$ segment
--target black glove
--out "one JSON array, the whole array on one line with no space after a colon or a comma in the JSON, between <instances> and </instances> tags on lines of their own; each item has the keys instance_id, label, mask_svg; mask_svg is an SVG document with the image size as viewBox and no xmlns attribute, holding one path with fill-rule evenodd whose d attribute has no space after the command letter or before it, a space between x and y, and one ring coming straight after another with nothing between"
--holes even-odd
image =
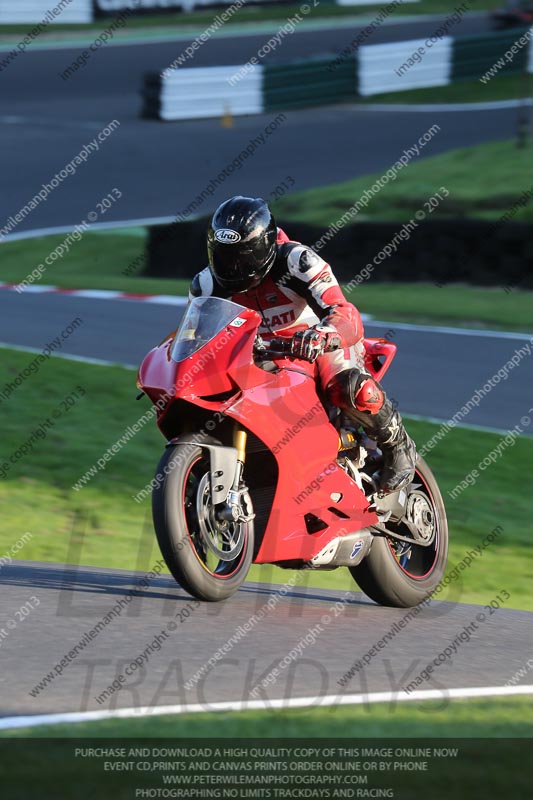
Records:
<instances>
[{"instance_id":1,"label":"black glove","mask_svg":"<svg viewBox=\"0 0 533 800\"><path fill-rule=\"evenodd\" d=\"M293 336L291 347L291 352L293 356L306 360L312 363L320 356L327 352L331 352L341 347L341 341L339 335L330 328L326 328L318 325L298 332Z\"/></svg>"}]
</instances>

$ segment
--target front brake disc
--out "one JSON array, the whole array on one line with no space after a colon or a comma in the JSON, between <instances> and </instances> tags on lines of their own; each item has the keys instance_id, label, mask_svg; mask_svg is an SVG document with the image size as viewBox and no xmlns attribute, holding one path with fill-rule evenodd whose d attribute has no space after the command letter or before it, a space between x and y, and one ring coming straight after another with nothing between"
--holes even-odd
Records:
<instances>
[{"instance_id":1,"label":"front brake disc","mask_svg":"<svg viewBox=\"0 0 533 800\"><path fill-rule=\"evenodd\" d=\"M209 479L209 475L205 474L202 478L198 487L196 504L200 535L205 545L215 556L224 561L233 561L242 551L244 544L244 525L240 523L219 522L215 519L214 510L211 500L211 493Z\"/></svg>"}]
</instances>

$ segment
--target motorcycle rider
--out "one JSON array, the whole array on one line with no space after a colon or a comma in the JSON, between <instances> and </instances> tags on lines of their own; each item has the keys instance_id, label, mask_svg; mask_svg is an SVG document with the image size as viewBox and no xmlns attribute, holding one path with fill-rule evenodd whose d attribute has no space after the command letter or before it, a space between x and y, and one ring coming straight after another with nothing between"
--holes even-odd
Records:
<instances>
[{"instance_id":1,"label":"motorcycle rider","mask_svg":"<svg viewBox=\"0 0 533 800\"><path fill-rule=\"evenodd\" d=\"M409 484L414 478L416 447L404 428L401 417L378 382L366 371L364 360L363 325L359 312L344 296L330 266L309 247L293 241L278 227L264 199L236 196L221 204L214 214L207 235L209 266L196 275L191 284L190 297L211 296L225 298L258 311L264 321L259 331L262 335L293 332L292 355L317 362L319 379L329 401L344 410L379 446L383 454L383 466L379 478L380 494L388 494Z\"/></svg>"}]
</instances>

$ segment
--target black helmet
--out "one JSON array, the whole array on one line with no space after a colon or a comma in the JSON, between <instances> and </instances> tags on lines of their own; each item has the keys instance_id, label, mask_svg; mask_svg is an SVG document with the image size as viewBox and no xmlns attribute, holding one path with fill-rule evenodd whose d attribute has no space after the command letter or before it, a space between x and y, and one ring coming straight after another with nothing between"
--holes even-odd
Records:
<instances>
[{"instance_id":1,"label":"black helmet","mask_svg":"<svg viewBox=\"0 0 533 800\"><path fill-rule=\"evenodd\" d=\"M258 285L273 266L276 255L277 226L266 202L261 198L235 196L219 206L214 215L207 236L207 245L210 270L217 283L223 288L237 293L246 291Z\"/></svg>"}]
</instances>

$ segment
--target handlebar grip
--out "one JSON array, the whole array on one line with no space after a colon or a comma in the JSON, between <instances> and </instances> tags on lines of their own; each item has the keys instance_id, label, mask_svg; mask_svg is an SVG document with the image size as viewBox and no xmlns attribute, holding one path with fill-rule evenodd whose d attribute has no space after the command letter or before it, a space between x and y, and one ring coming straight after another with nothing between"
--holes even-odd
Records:
<instances>
[{"instance_id":1,"label":"handlebar grip","mask_svg":"<svg viewBox=\"0 0 533 800\"><path fill-rule=\"evenodd\" d=\"M272 356L281 356L286 355L293 356L293 351L292 346L293 342L293 338L281 337L273 338L266 344L265 352ZM338 341L332 341L324 352L332 352L343 348L339 337ZM312 362L316 359L307 359L301 355L298 358Z\"/></svg>"},{"instance_id":2,"label":"handlebar grip","mask_svg":"<svg viewBox=\"0 0 533 800\"><path fill-rule=\"evenodd\" d=\"M268 344L268 349L274 353L287 354L292 354L292 339L286 338L273 338Z\"/></svg>"}]
</instances>

